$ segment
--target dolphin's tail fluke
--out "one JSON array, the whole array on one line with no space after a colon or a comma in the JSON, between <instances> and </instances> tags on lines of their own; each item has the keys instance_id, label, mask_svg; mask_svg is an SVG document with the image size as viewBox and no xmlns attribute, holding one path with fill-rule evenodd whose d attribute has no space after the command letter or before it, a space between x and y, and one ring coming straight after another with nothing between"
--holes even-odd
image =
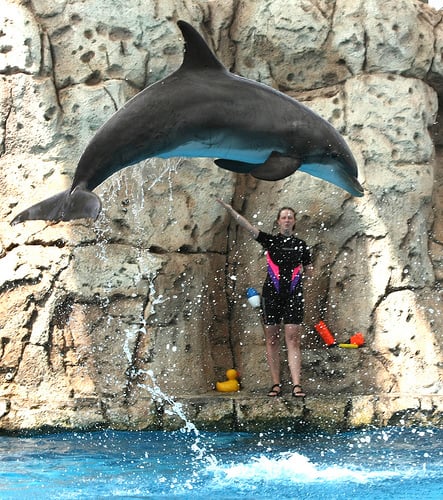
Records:
<instances>
[{"instance_id":1,"label":"dolphin's tail fluke","mask_svg":"<svg viewBox=\"0 0 443 500\"><path fill-rule=\"evenodd\" d=\"M76 219L87 218L96 219L101 210L101 200L96 194L79 186L72 190L66 190L28 208L20 213L12 220L11 225L23 222L28 220L66 221Z\"/></svg>"}]
</instances>

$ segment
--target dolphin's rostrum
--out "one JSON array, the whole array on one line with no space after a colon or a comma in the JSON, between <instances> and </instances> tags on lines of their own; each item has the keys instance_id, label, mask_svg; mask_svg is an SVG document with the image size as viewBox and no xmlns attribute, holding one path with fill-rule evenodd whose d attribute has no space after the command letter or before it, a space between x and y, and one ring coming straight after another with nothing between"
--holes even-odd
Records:
<instances>
[{"instance_id":1,"label":"dolphin's rostrum","mask_svg":"<svg viewBox=\"0 0 443 500\"><path fill-rule=\"evenodd\" d=\"M87 146L80 159L70 188L25 210L15 217L12 224L34 219L57 221L81 218L96 218L101 211L101 200L91 191L118 170L150 157L211 157L219 167L239 173L249 173L257 178L274 181L284 178L299 170L324 179L344 189L354 196L361 196L364 192L357 179L358 174L355 159L341 135L326 121L304 105L284 94L260 83L229 73L214 55L200 34L185 21L177 21L185 40L184 60L179 69L164 79L148 87L131 99L100 128Z\"/></svg>"}]
</instances>

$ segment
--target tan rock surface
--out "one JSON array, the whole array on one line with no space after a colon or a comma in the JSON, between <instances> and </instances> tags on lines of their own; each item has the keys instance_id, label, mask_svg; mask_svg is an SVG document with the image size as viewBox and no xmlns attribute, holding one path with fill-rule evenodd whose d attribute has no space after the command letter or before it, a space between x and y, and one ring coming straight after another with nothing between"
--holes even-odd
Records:
<instances>
[{"instance_id":1,"label":"tan rock surface","mask_svg":"<svg viewBox=\"0 0 443 500\"><path fill-rule=\"evenodd\" d=\"M135 0L51 1L0 0L0 395L0 430L54 427L174 428L181 425L179 416L170 414L171 397L178 398L186 412L201 426L249 428L292 419L299 425L339 427L395 423L404 420L441 424L443 350L443 199L442 138L437 98L443 94L441 15L419 1L283 0L202 1L180 0L141 2ZM183 18L199 29L229 69L289 93L323 115L345 136L358 161L366 196L356 200L329 184L299 172L284 181L270 183L222 171L209 160L152 159L118 173L97 189L105 207L97 222L82 221L52 225L34 221L12 227L8 223L18 211L68 186L80 154L96 130L135 93L176 69L182 60L183 42L174 21ZM304 404L283 400L276 405L260 396L270 386L259 315L245 301L246 286L260 287L266 270L259 245L237 230L216 202L217 197L231 201L244 215L269 232L279 205L292 205L298 212L298 232L313 247L316 276L307 295L306 334L304 338L303 385L309 395ZM357 331L363 331L368 344L361 350L325 349L311 327L322 317L341 342ZM242 392L233 396L212 393L212 385L233 365L242 373Z\"/></svg>"}]
</instances>

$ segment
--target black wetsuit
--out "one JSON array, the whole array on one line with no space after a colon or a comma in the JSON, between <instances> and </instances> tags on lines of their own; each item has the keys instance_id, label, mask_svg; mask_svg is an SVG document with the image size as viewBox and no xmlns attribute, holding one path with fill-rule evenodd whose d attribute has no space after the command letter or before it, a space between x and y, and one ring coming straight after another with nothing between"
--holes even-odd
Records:
<instances>
[{"instance_id":1,"label":"black wetsuit","mask_svg":"<svg viewBox=\"0 0 443 500\"><path fill-rule=\"evenodd\" d=\"M268 325L274 325L282 322L286 324L299 324L303 321L304 309L304 304L302 282L302 275L303 267L312 264L311 254L306 242L294 236L285 236L280 233L275 235L265 233L260 231L256 239L265 249L268 266L268 273L263 286L262 297L262 314L264 323Z\"/></svg>"}]
</instances>

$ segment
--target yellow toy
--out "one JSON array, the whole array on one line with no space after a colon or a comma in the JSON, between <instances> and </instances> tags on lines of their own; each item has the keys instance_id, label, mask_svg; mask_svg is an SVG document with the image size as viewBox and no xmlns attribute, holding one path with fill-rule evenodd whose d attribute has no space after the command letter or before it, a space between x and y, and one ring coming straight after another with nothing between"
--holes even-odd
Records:
<instances>
[{"instance_id":1,"label":"yellow toy","mask_svg":"<svg viewBox=\"0 0 443 500\"><path fill-rule=\"evenodd\" d=\"M226 376L228 380L221 382L216 382L216 390L220 392L236 392L240 390L240 385L238 381L239 373L234 369L230 369L226 371Z\"/></svg>"},{"instance_id":2,"label":"yellow toy","mask_svg":"<svg viewBox=\"0 0 443 500\"><path fill-rule=\"evenodd\" d=\"M359 332L358 332L350 338L348 343L341 343L340 342L339 347L344 348L357 348L362 346L365 344L365 340L363 334Z\"/></svg>"}]
</instances>

